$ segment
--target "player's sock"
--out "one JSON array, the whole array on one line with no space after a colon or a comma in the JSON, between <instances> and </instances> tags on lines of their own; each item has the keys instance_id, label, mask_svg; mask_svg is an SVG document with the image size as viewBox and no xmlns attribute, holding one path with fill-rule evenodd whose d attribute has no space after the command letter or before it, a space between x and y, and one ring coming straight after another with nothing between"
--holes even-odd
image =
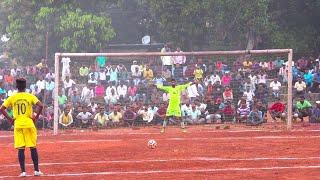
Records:
<instances>
[{"instance_id":1,"label":"player's sock","mask_svg":"<svg viewBox=\"0 0 320 180\"><path fill-rule=\"evenodd\" d=\"M181 128L184 129L185 129L185 125L183 120L180 120Z\"/></svg>"},{"instance_id":2,"label":"player's sock","mask_svg":"<svg viewBox=\"0 0 320 180\"><path fill-rule=\"evenodd\" d=\"M34 166L34 170L38 172L39 172L38 163L38 155L37 150L38 149L34 148L29 149L31 150L31 155L33 162Z\"/></svg>"},{"instance_id":3,"label":"player's sock","mask_svg":"<svg viewBox=\"0 0 320 180\"><path fill-rule=\"evenodd\" d=\"M21 172L26 172L25 167L25 152L24 154L25 150L26 149L18 149L18 157L21 170Z\"/></svg>"},{"instance_id":4,"label":"player's sock","mask_svg":"<svg viewBox=\"0 0 320 180\"><path fill-rule=\"evenodd\" d=\"M169 121L165 119L163 122L163 128L166 128L168 122Z\"/></svg>"}]
</instances>

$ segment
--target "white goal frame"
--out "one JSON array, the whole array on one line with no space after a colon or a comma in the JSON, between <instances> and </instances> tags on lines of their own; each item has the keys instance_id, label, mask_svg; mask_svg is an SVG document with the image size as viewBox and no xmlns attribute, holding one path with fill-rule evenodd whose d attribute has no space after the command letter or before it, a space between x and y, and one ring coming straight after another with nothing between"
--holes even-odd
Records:
<instances>
[{"instance_id":1,"label":"white goal frame","mask_svg":"<svg viewBox=\"0 0 320 180\"><path fill-rule=\"evenodd\" d=\"M238 55L259 54L288 54L288 83L287 106L287 111L288 109L287 118L287 129L292 129L292 67L293 49L270 49L268 50L247 50L225 51L212 51L190 52L182 52L178 55L193 56L219 55ZM157 56L174 56L178 54L172 52L168 53L154 52L148 52L146 53L55 53L55 77L54 100L54 130L53 134L56 135L58 134L58 121L59 117L58 112L58 102L59 80L59 65L62 57L94 57L98 56L115 57L134 57Z\"/></svg>"}]
</instances>

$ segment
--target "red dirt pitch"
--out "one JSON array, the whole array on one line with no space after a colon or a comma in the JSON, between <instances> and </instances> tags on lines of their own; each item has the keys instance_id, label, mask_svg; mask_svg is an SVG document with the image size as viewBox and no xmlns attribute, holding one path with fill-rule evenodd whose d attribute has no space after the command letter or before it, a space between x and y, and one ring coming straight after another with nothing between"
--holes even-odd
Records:
<instances>
[{"instance_id":1,"label":"red dirt pitch","mask_svg":"<svg viewBox=\"0 0 320 180\"><path fill-rule=\"evenodd\" d=\"M169 126L164 134L160 134L160 127L151 127L108 129L96 131L84 130L85 131L75 130L71 132L63 131L57 136L52 136L52 131L39 131L38 144L38 150L40 158L40 169L45 175L36 179L122 179L242 179L320 179L320 134L319 125L302 126L296 122L294 130L284 130L281 125L270 125L257 128L231 125L230 129L224 129L225 125L216 126L187 126L188 133L182 133L178 127ZM15 179L20 173L17 157L17 151L13 149L13 141L12 132L0 132L0 179ZM32 174L33 168L29 150L26 150L27 173ZM156 140L158 145L156 149L149 149L146 143L151 139ZM26 179L35 179L30 176Z\"/></svg>"}]
</instances>

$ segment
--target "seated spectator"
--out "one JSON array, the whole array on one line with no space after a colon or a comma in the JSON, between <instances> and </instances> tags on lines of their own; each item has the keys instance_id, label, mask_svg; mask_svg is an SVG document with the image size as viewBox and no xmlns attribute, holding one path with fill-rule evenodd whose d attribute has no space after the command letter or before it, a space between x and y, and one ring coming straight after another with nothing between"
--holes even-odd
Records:
<instances>
[{"instance_id":1,"label":"seated spectator","mask_svg":"<svg viewBox=\"0 0 320 180\"><path fill-rule=\"evenodd\" d=\"M254 106L252 111L249 113L249 117L247 121L246 125L251 126L258 126L262 124L263 123L262 112L258 110L258 108Z\"/></svg>"},{"instance_id":2,"label":"seated spectator","mask_svg":"<svg viewBox=\"0 0 320 180\"><path fill-rule=\"evenodd\" d=\"M222 85L225 86L230 86L230 82L232 78L229 74L229 72L226 72L224 76L223 74L222 81Z\"/></svg>"},{"instance_id":3,"label":"seated spectator","mask_svg":"<svg viewBox=\"0 0 320 180\"><path fill-rule=\"evenodd\" d=\"M241 105L238 109L237 112L237 116L236 118L237 122L242 123L242 122L246 122L247 121L249 117L250 109L247 105L246 103L241 103Z\"/></svg>"},{"instance_id":4,"label":"seated spectator","mask_svg":"<svg viewBox=\"0 0 320 180\"><path fill-rule=\"evenodd\" d=\"M165 81L166 83L166 79L162 77L161 78L161 74L157 74L157 76L152 80L156 86L157 85L163 86L164 84Z\"/></svg>"},{"instance_id":5,"label":"seated spectator","mask_svg":"<svg viewBox=\"0 0 320 180\"><path fill-rule=\"evenodd\" d=\"M209 100L211 101L208 101L207 105L205 111L206 109L205 116L206 114L205 118L208 124L209 123L215 123L218 121L216 120L221 120L221 115L217 112L219 112L219 108L213 99Z\"/></svg>"},{"instance_id":6,"label":"seated spectator","mask_svg":"<svg viewBox=\"0 0 320 180\"><path fill-rule=\"evenodd\" d=\"M284 61L283 59L282 61L280 56L278 56L276 60L273 62L274 68L275 69L279 70L285 62Z\"/></svg>"},{"instance_id":7,"label":"seated spectator","mask_svg":"<svg viewBox=\"0 0 320 180\"><path fill-rule=\"evenodd\" d=\"M307 117L311 117L312 115L312 109L311 111L312 106L309 101L305 100L306 99L302 96L301 96L299 101L297 102L296 106L298 113L299 120L300 118L302 123L305 120L302 118Z\"/></svg>"},{"instance_id":8,"label":"seated spectator","mask_svg":"<svg viewBox=\"0 0 320 180\"><path fill-rule=\"evenodd\" d=\"M235 110L231 105L231 102L229 101L227 101L223 109L222 108L223 122L234 122Z\"/></svg>"},{"instance_id":9,"label":"seated spectator","mask_svg":"<svg viewBox=\"0 0 320 180\"><path fill-rule=\"evenodd\" d=\"M224 102L230 101L230 103L233 99L233 95L232 90L228 87L226 87L224 93L223 94Z\"/></svg>"},{"instance_id":10,"label":"seated spectator","mask_svg":"<svg viewBox=\"0 0 320 180\"><path fill-rule=\"evenodd\" d=\"M81 95L81 103L88 104L90 103L90 99L94 97L94 95L93 86L88 83L86 86L86 87L83 88Z\"/></svg>"},{"instance_id":11,"label":"seated spectator","mask_svg":"<svg viewBox=\"0 0 320 180\"><path fill-rule=\"evenodd\" d=\"M85 106L82 107L82 112L81 112L76 116L78 123L79 125L80 123L80 128L86 128L92 125L93 119L92 115L89 111L88 113L88 108Z\"/></svg>"},{"instance_id":12,"label":"seated spectator","mask_svg":"<svg viewBox=\"0 0 320 180\"><path fill-rule=\"evenodd\" d=\"M247 77L250 79L250 83L254 85L256 85L258 82L258 80L255 72L250 72L249 76Z\"/></svg>"},{"instance_id":13,"label":"seated spectator","mask_svg":"<svg viewBox=\"0 0 320 180\"><path fill-rule=\"evenodd\" d=\"M116 68L118 68L120 77L120 81L123 81L124 84L129 85L128 75L128 71L124 65L125 64L121 64Z\"/></svg>"},{"instance_id":14,"label":"seated spectator","mask_svg":"<svg viewBox=\"0 0 320 180\"><path fill-rule=\"evenodd\" d=\"M6 118L5 118L3 114L0 114L0 130L8 130L6 131L12 130L13 126L10 121ZM9 108L5 108L7 109L5 110L10 117L13 118L13 111L11 106L7 107ZM3 103L2 99L1 101L1 105Z\"/></svg>"},{"instance_id":15,"label":"seated spectator","mask_svg":"<svg viewBox=\"0 0 320 180\"><path fill-rule=\"evenodd\" d=\"M98 82L97 79L96 79L94 74L91 74L89 81L88 79L88 84L93 85L97 85Z\"/></svg>"},{"instance_id":16,"label":"seated spectator","mask_svg":"<svg viewBox=\"0 0 320 180\"><path fill-rule=\"evenodd\" d=\"M147 124L148 124L153 120L154 114L151 109L148 108L148 106L144 106L140 109L139 109L137 114L142 116L142 121Z\"/></svg>"},{"instance_id":17,"label":"seated spectator","mask_svg":"<svg viewBox=\"0 0 320 180\"><path fill-rule=\"evenodd\" d=\"M74 92L73 90L73 93L70 97L70 99L73 104L78 103L82 102L81 101L80 97L75 90Z\"/></svg>"},{"instance_id":18,"label":"seated spectator","mask_svg":"<svg viewBox=\"0 0 320 180\"><path fill-rule=\"evenodd\" d=\"M181 104L185 104L185 103L190 101L190 97L189 97L187 89L183 89L181 92L180 97L180 102ZM171 97L166 97L169 98Z\"/></svg>"},{"instance_id":19,"label":"seated spectator","mask_svg":"<svg viewBox=\"0 0 320 180\"><path fill-rule=\"evenodd\" d=\"M311 72L309 70L305 70L305 74L303 76L304 80L306 84L306 90L310 92L309 90L311 89L313 81L313 77Z\"/></svg>"},{"instance_id":20,"label":"seated spectator","mask_svg":"<svg viewBox=\"0 0 320 180\"><path fill-rule=\"evenodd\" d=\"M114 104L118 102L119 98L119 97L116 93L114 89L111 89L111 93L110 94L108 93L104 98L105 102L108 103L113 103Z\"/></svg>"},{"instance_id":21,"label":"seated spectator","mask_svg":"<svg viewBox=\"0 0 320 180\"><path fill-rule=\"evenodd\" d=\"M201 113L199 109L198 111L195 104L192 104L192 109L188 111L188 118L186 120L187 123L194 124L200 124L205 122L205 119L204 118L200 118Z\"/></svg>"},{"instance_id":22,"label":"seated spectator","mask_svg":"<svg viewBox=\"0 0 320 180\"><path fill-rule=\"evenodd\" d=\"M96 127L101 128L107 127L109 123L109 120L108 115L105 114L105 109L104 107L100 107L98 110L98 113L95 115L94 120L94 125L95 123Z\"/></svg>"},{"instance_id":23,"label":"seated spectator","mask_svg":"<svg viewBox=\"0 0 320 180\"><path fill-rule=\"evenodd\" d=\"M257 78L257 83L259 84L263 84L261 85L266 86L266 79L268 75L267 74L264 70L261 70L258 75Z\"/></svg>"},{"instance_id":24,"label":"seated spectator","mask_svg":"<svg viewBox=\"0 0 320 180\"><path fill-rule=\"evenodd\" d=\"M74 80L73 82L72 78L71 80L69 76L66 76L65 80L63 82L63 86L66 92L66 95L68 95L69 89L73 86L71 85L76 84Z\"/></svg>"},{"instance_id":25,"label":"seated spectator","mask_svg":"<svg viewBox=\"0 0 320 180\"><path fill-rule=\"evenodd\" d=\"M188 94L188 95L191 99L192 100L193 100L198 97L202 95L200 91L199 93L199 90L203 90L202 85L197 82L196 83L192 85L187 88Z\"/></svg>"},{"instance_id":26,"label":"seated spectator","mask_svg":"<svg viewBox=\"0 0 320 180\"><path fill-rule=\"evenodd\" d=\"M185 73L185 77L189 79L193 79L194 77L193 73L194 73L195 68L196 70L196 65L195 64L191 64L187 66Z\"/></svg>"},{"instance_id":27,"label":"seated spectator","mask_svg":"<svg viewBox=\"0 0 320 180\"><path fill-rule=\"evenodd\" d=\"M135 83L131 82L130 87L128 89L128 97L132 103L133 102L135 101L135 100L137 88L134 84Z\"/></svg>"},{"instance_id":28,"label":"seated spectator","mask_svg":"<svg viewBox=\"0 0 320 180\"><path fill-rule=\"evenodd\" d=\"M245 59L245 61L243 63L243 71L245 75L247 73L245 72L250 73L251 72L252 62L251 63L250 58L248 55Z\"/></svg>"},{"instance_id":29,"label":"seated spectator","mask_svg":"<svg viewBox=\"0 0 320 180\"><path fill-rule=\"evenodd\" d=\"M166 79L166 81L169 81L170 80L172 75L170 70L166 67L163 67L162 77Z\"/></svg>"},{"instance_id":30,"label":"seated spectator","mask_svg":"<svg viewBox=\"0 0 320 180\"><path fill-rule=\"evenodd\" d=\"M162 104L161 102L160 107L154 115L155 115L155 123L158 124L162 124L160 123L164 122L164 120L166 116L167 108L165 104L163 102Z\"/></svg>"},{"instance_id":31,"label":"seated spectator","mask_svg":"<svg viewBox=\"0 0 320 180\"><path fill-rule=\"evenodd\" d=\"M268 109L267 108L263 103L261 100L259 100L256 106L257 109L262 112L262 117L265 123L266 121L267 123L267 113Z\"/></svg>"},{"instance_id":32,"label":"seated spectator","mask_svg":"<svg viewBox=\"0 0 320 180\"><path fill-rule=\"evenodd\" d=\"M176 64L174 69L173 72L174 74L173 75L177 82L178 81L180 83L182 83L184 81L183 74L183 69L180 64Z\"/></svg>"},{"instance_id":33,"label":"seated spectator","mask_svg":"<svg viewBox=\"0 0 320 180\"><path fill-rule=\"evenodd\" d=\"M113 111L113 112L109 114L109 116L111 127L116 127L122 125L122 115L119 111L118 107L116 106L114 106Z\"/></svg>"},{"instance_id":34,"label":"seated spectator","mask_svg":"<svg viewBox=\"0 0 320 180\"><path fill-rule=\"evenodd\" d=\"M309 121L311 123L320 123L320 101L316 101L316 107L312 110L312 114Z\"/></svg>"},{"instance_id":35,"label":"seated spectator","mask_svg":"<svg viewBox=\"0 0 320 180\"><path fill-rule=\"evenodd\" d=\"M153 73L153 71L151 70L149 65L146 65L146 68L143 72L143 76L144 78L143 83L145 84L152 80L154 76Z\"/></svg>"},{"instance_id":36,"label":"seated spectator","mask_svg":"<svg viewBox=\"0 0 320 180\"><path fill-rule=\"evenodd\" d=\"M245 95L247 99L246 98L247 102L248 102L252 103L253 99L253 98L255 95L253 91L252 92L250 86L246 86L246 89L244 93L243 92L244 97Z\"/></svg>"},{"instance_id":37,"label":"seated spectator","mask_svg":"<svg viewBox=\"0 0 320 180\"><path fill-rule=\"evenodd\" d=\"M147 90L145 86L144 86L142 82L141 81L138 85L136 93L136 98L135 96L136 101L139 101L141 97L143 98L143 102L146 102L146 96Z\"/></svg>"},{"instance_id":38,"label":"seated spectator","mask_svg":"<svg viewBox=\"0 0 320 180\"><path fill-rule=\"evenodd\" d=\"M202 80L203 76L203 70L202 70L200 65L198 64L196 67L196 68L193 73L194 77L200 81Z\"/></svg>"},{"instance_id":39,"label":"seated spectator","mask_svg":"<svg viewBox=\"0 0 320 180\"><path fill-rule=\"evenodd\" d=\"M314 72L316 72L313 76L313 81L312 92L317 93L319 93L320 91L320 70L318 68L318 70ZM319 60L318 63L318 67L320 67L319 64Z\"/></svg>"},{"instance_id":40,"label":"seated spectator","mask_svg":"<svg viewBox=\"0 0 320 180\"><path fill-rule=\"evenodd\" d=\"M170 98L170 94L169 93L165 91L163 94L163 102L168 102Z\"/></svg>"},{"instance_id":41,"label":"seated spectator","mask_svg":"<svg viewBox=\"0 0 320 180\"><path fill-rule=\"evenodd\" d=\"M95 114L97 107L98 109L98 105L93 97L92 99L91 97L90 102L88 105L88 108L90 109L88 109L91 114Z\"/></svg>"},{"instance_id":42,"label":"seated spectator","mask_svg":"<svg viewBox=\"0 0 320 180\"><path fill-rule=\"evenodd\" d=\"M126 110L123 115L122 119L124 123L128 123L129 125L131 122L131 126L133 126L135 121L136 121L136 114L133 110L131 105L128 105Z\"/></svg>"},{"instance_id":43,"label":"seated spectator","mask_svg":"<svg viewBox=\"0 0 320 180\"><path fill-rule=\"evenodd\" d=\"M138 85L141 80L141 78L142 74L140 70L139 72L139 66L136 66L135 68L135 72L134 70L131 75L135 86L139 86Z\"/></svg>"},{"instance_id":44,"label":"seated spectator","mask_svg":"<svg viewBox=\"0 0 320 180\"><path fill-rule=\"evenodd\" d=\"M105 93L105 87L100 83L102 82L98 82L96 87L95 88L95 93L96 97L103 97Z\"/></svg>"},{"instance_id":45,"label":"seated spectator","mask_svg":"<svg viewBox=\"0 0 320 180\"><path fill-rule=\"evenodd\" d=\"M212 84L216 84L217 80L219 83L220 84L221 84L221 80L219 74L218 76L216 71L214 71L210 77L210 78L212 82Z\"/></svg>"},{"instance_id":46,"label":"seated spectator","mask_svg":"<svg viewBox=\"0 0 320 180\"><path fill-rule=\"evenodd\" d=\"M59 124L63 125L61 126L65 128L69 126L73 123L73 118L71 114L70 113L70 109L69 107L65 107L63 112L64 113L60 115L59 120Z\"/></svg>"},{"instance_id":47,"label":"seated spectator","mask_svg":"<svg viewBox=\"0 0 320 180\"><path fill-rule=\"evenodd\" d=\"M104 67L100 67L100 71L97 73L99 74L98 77L97 81L98 81L103 85L107 85L107 76L105 70L105 68Z\"/></svg>"},{"instance_id":48,"label":"seated spectator","mask_svg":"<svg viewBox=\"0 0 320 180\"><path fill-rule=\"evenodd\" d=\"M280 102L280 98L278 97L277 96L276 101L269 109L270 114L273 120L272 122L275 122L276 120L276 118L280 118L283 121L285 121L285 117L283 117L283 115L281 114L283 114L285 109L285 105L284 104Z\"/></svg>"},{"instance_id":49,"label":"seated spectator","mask_svg":"<svg viewBox=\"0 0 320 180\"><path fill-rule=\"evenodd\" d=\"M206 87L206 93L212 95L214 91L214 87L212 83L212 81L209 81L207 86Z\"/></svg>"},{"instance_id":50,"label":"seated spectator","mask_svg":"<svg viewBox=\"0 0 320 180\"><path fill-rule=\"evenodd\" d=\"M303 80L302 82L302 78L301 77L297 79L299 80L295 83L294 87L296 91L295 94L298 98L299 95L302 96L300 95L305 96L306 94L306 84Z\"/></svg>"},{"instance_id":51,"label":"seated spectator","mask_svg":"<svg viewBox=\"0 0 320 180\"><path fill-rule=\"evenodd\" d=\"M264 103L267 104L268 92L264 87L264 86L260 84L254 93L257 98Z\"/></svg>"},{"instance_id":52,"label":"seated spectator","mask_svg":"<svg viewBox=\"0 0 320 180\"><path fill-rule=\"evenodd\" d=\"M277 80L279 79L275 78L274 81L273 80L270 84L270 89L271 87L273 97L279 97L280 95L281 87L281 83Z\"/></svg>"},{"instance_id":53,"label":"seated spectator","mask_svg":"<svg viewBox=\"0 0 320 180\"><path fill-rule=\"evenodd\" d=\"M161 99L162 98L162 94L156 89L153 89L153 91L151 95L151 102L153 102L153 103Z\"/></svg>"},{"instance_id":54,"label":"seated spectator","mask_svg":"<svg viewBox=\"0 0 320 180\"><path fill-rule=\"evenodd\" d=\"M119 98L122 102L126 101L127 95L127 90L128 90L126 85L124 85L124 81L120 80L120 84L117 88L117 93L119 97Z\"/></svg>"},{"instance_id":55,"label":"seated spectator","mask_svg":"<svg viewBox=\"0 0 320 180\"><path fill-rule=\"evenodd\" d=\"M82 64L82 68L81 66L79 70L80 78L80 82L85 82L88 76L89 72L89 68L84 65L86 64Z\"/></svg>"}]
</instances>

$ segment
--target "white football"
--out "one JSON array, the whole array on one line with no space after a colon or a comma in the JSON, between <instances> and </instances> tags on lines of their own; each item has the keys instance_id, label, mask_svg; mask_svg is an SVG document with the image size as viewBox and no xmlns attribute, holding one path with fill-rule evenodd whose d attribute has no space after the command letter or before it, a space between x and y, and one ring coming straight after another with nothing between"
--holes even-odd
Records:
<instances>
[{"instance_id":1,"label":"white football","mask_svg":"<svg viewBox=\"0 0 320 180\"><path fill-rule=\"evenodd\" d=\"M149 145L147 146L151 149L155 149L157 146L157 142L154 140L149 140L147 145Z\"/></svg>"},{"instance_id":2,"label":"white football","mask_svg":"<svg viewBox=\"0 0 320 180\"><path fill-rule=\"evenodd\" d=\"M292 116L296 117L294 118L298 118L299 115L296 113Z\"/></svg>"},{"instance_id":3,"label":"white football","mask_svg":"<svg viewBox=\"0 0 320 180\"><path fill-rule=\"evenodd\" d=\"M282 117L285 117L287 115L284 113L282 113Z\"/></svg>"}]
</instances>

